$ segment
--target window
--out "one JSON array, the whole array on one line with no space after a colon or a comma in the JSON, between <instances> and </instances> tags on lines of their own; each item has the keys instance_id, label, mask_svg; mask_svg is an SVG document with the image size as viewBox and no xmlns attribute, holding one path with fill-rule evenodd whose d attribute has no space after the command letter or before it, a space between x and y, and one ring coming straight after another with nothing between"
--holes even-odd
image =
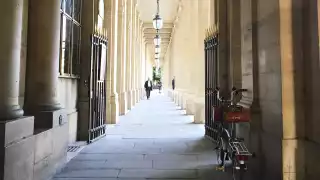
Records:
<instances>
[{"instance_id":1,"label":"window","mask_svg":"<svg viewBox=\"0 0 320 180\"><path fill-rule=\"evenodd\" d=\"M82 0L61 0L61 6L60 10L61 14L61 22L60 20L61 25L60 48L60 64L59 69L60 75L69 76L79 76L80 72L80 59L81 25L80 21L81 17L81 6Z\"/></svg>"}]
</instances>

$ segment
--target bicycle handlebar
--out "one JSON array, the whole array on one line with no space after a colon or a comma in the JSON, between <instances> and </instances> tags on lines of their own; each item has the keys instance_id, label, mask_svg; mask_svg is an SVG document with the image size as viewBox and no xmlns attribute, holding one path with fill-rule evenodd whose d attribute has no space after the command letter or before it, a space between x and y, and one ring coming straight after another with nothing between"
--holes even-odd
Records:
<instances>
[{"instance_id":1,"label":"bicycle handlebar","mask_svg":"<svg viewBox=\"0 0 320 180\"><path fill-rule=\"evenodd\" d=\"M231 96L230 96L231 98L227 100L224 100L224 98L220 96L220 89L218 86L215 90L217 93L217 97L219 101L224 102L230 102L232 103L234 99L234 96L241 92L245 92L248 90L246 89L238 89L234 87L232 88L231 92Z\"/></svg>"}]
</instances>

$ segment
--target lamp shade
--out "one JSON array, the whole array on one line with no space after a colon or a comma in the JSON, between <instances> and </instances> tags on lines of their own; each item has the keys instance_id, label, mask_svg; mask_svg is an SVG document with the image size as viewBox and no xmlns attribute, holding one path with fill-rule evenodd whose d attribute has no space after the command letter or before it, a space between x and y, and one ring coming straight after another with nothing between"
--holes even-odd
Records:
<instances>
[{"instance_id":1,"label":"lamp shade","mask_svg":"<svg viewBox=\"0 0 320 180\"><path fill-rule=\"evenodd\" d=\"M162 28L163 26L163 22L161 17L159 17L161 16L157 14L157 16L156 14L153 20L153 25L154 29L158 30Z\"/></svg>"},{"instance_id":2,"label":"lamp shade","mask_svg":"<svg viewBox=\"0 0 320 180\"><path fill-rule=\"evenodd\" d=\"M160 47L158 46L156 46L155 51L155 53L160 53L161 51Z\"/></svg>"},{"instance_id":3,"label":"lamp shade","mask_svg":"<svg viewBox=\"0 0 320 180\"><path fill-rule=\"evenodd\" d=\"M160 46L161 42L161 38L160 35L157 34L154 39L154 43L156 46Z\"/></svg>"}]
</instances>

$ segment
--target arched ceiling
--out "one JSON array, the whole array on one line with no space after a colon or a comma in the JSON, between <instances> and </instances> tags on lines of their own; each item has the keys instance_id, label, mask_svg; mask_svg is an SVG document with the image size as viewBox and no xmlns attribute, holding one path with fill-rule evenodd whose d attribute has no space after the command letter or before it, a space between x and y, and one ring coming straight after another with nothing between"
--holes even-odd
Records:
<instances>
[{"instance_id":1,"label":"arched ceiling","mask_svg":"<svg viewBox=\"0 0 320 180\"><path fill-rule=\"evenodd\" d=\"M179 1L181 0L159 0L160 8L159 13L162 18L164 22L164 26L163 27L160 31L159 33L161 37L161 48L160 61L163 60L164 56L166 52L170 41L173 25L173 23L177 14L177 10L179 6ZM138 0L137 2L138 6L138 10L140 13L140 18L143 22L144 31L144 35L146 39L148 44L153 44L153 40L156 34L156 30L154 29L153 28L152 21L156 13L157 7L157 0ZM150 53L154 54L154 46L150 46L148 47L153 47L149 49Z\"/></svg>"},{"instance_id":2,"label":"arched ceiling","mask_svg":"<svg viewBox=\"0 0 320 180\"><path fill-rule=\"evenodd\" d=\"M145 22L152 22L152 20L154 17L156 13L157 7L157 0L138 0L137 5L138 3L139 11L141 16L141 20ZM173 22L176 14L177 9L179 2L179 0L159 0L160 8L160 14L164 21L165 22Z\"/></svg>"}]
</instances>

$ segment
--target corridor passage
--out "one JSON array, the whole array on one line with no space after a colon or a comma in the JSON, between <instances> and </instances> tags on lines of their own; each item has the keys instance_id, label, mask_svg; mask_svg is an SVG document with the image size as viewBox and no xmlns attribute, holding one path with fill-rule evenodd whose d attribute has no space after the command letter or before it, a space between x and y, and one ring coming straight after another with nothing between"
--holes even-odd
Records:
<instances>
[{"instance_id":1,"label":"corridor passage","mask_svg":"<svg viewBox=\"0 0 320 180\"><path fill-rule=\"evenodd\" d=\"M119 124L107 127L107 136L83 149L80 154L70 161L67 166L60 174L56 175L54 180L113 180L117 179L124 180L147 180L145 179L171 180L178 179L217 180L232 179L226 173L215 171L215 165L216 161L213 144L204 138L204 129L203 125L197 125L192 123L191 117L184 115L167 96L158 94L154 91L151 96L151 100L143 100L139 103L125 116L120 117Z\"/></svg>"}]
</instances>

